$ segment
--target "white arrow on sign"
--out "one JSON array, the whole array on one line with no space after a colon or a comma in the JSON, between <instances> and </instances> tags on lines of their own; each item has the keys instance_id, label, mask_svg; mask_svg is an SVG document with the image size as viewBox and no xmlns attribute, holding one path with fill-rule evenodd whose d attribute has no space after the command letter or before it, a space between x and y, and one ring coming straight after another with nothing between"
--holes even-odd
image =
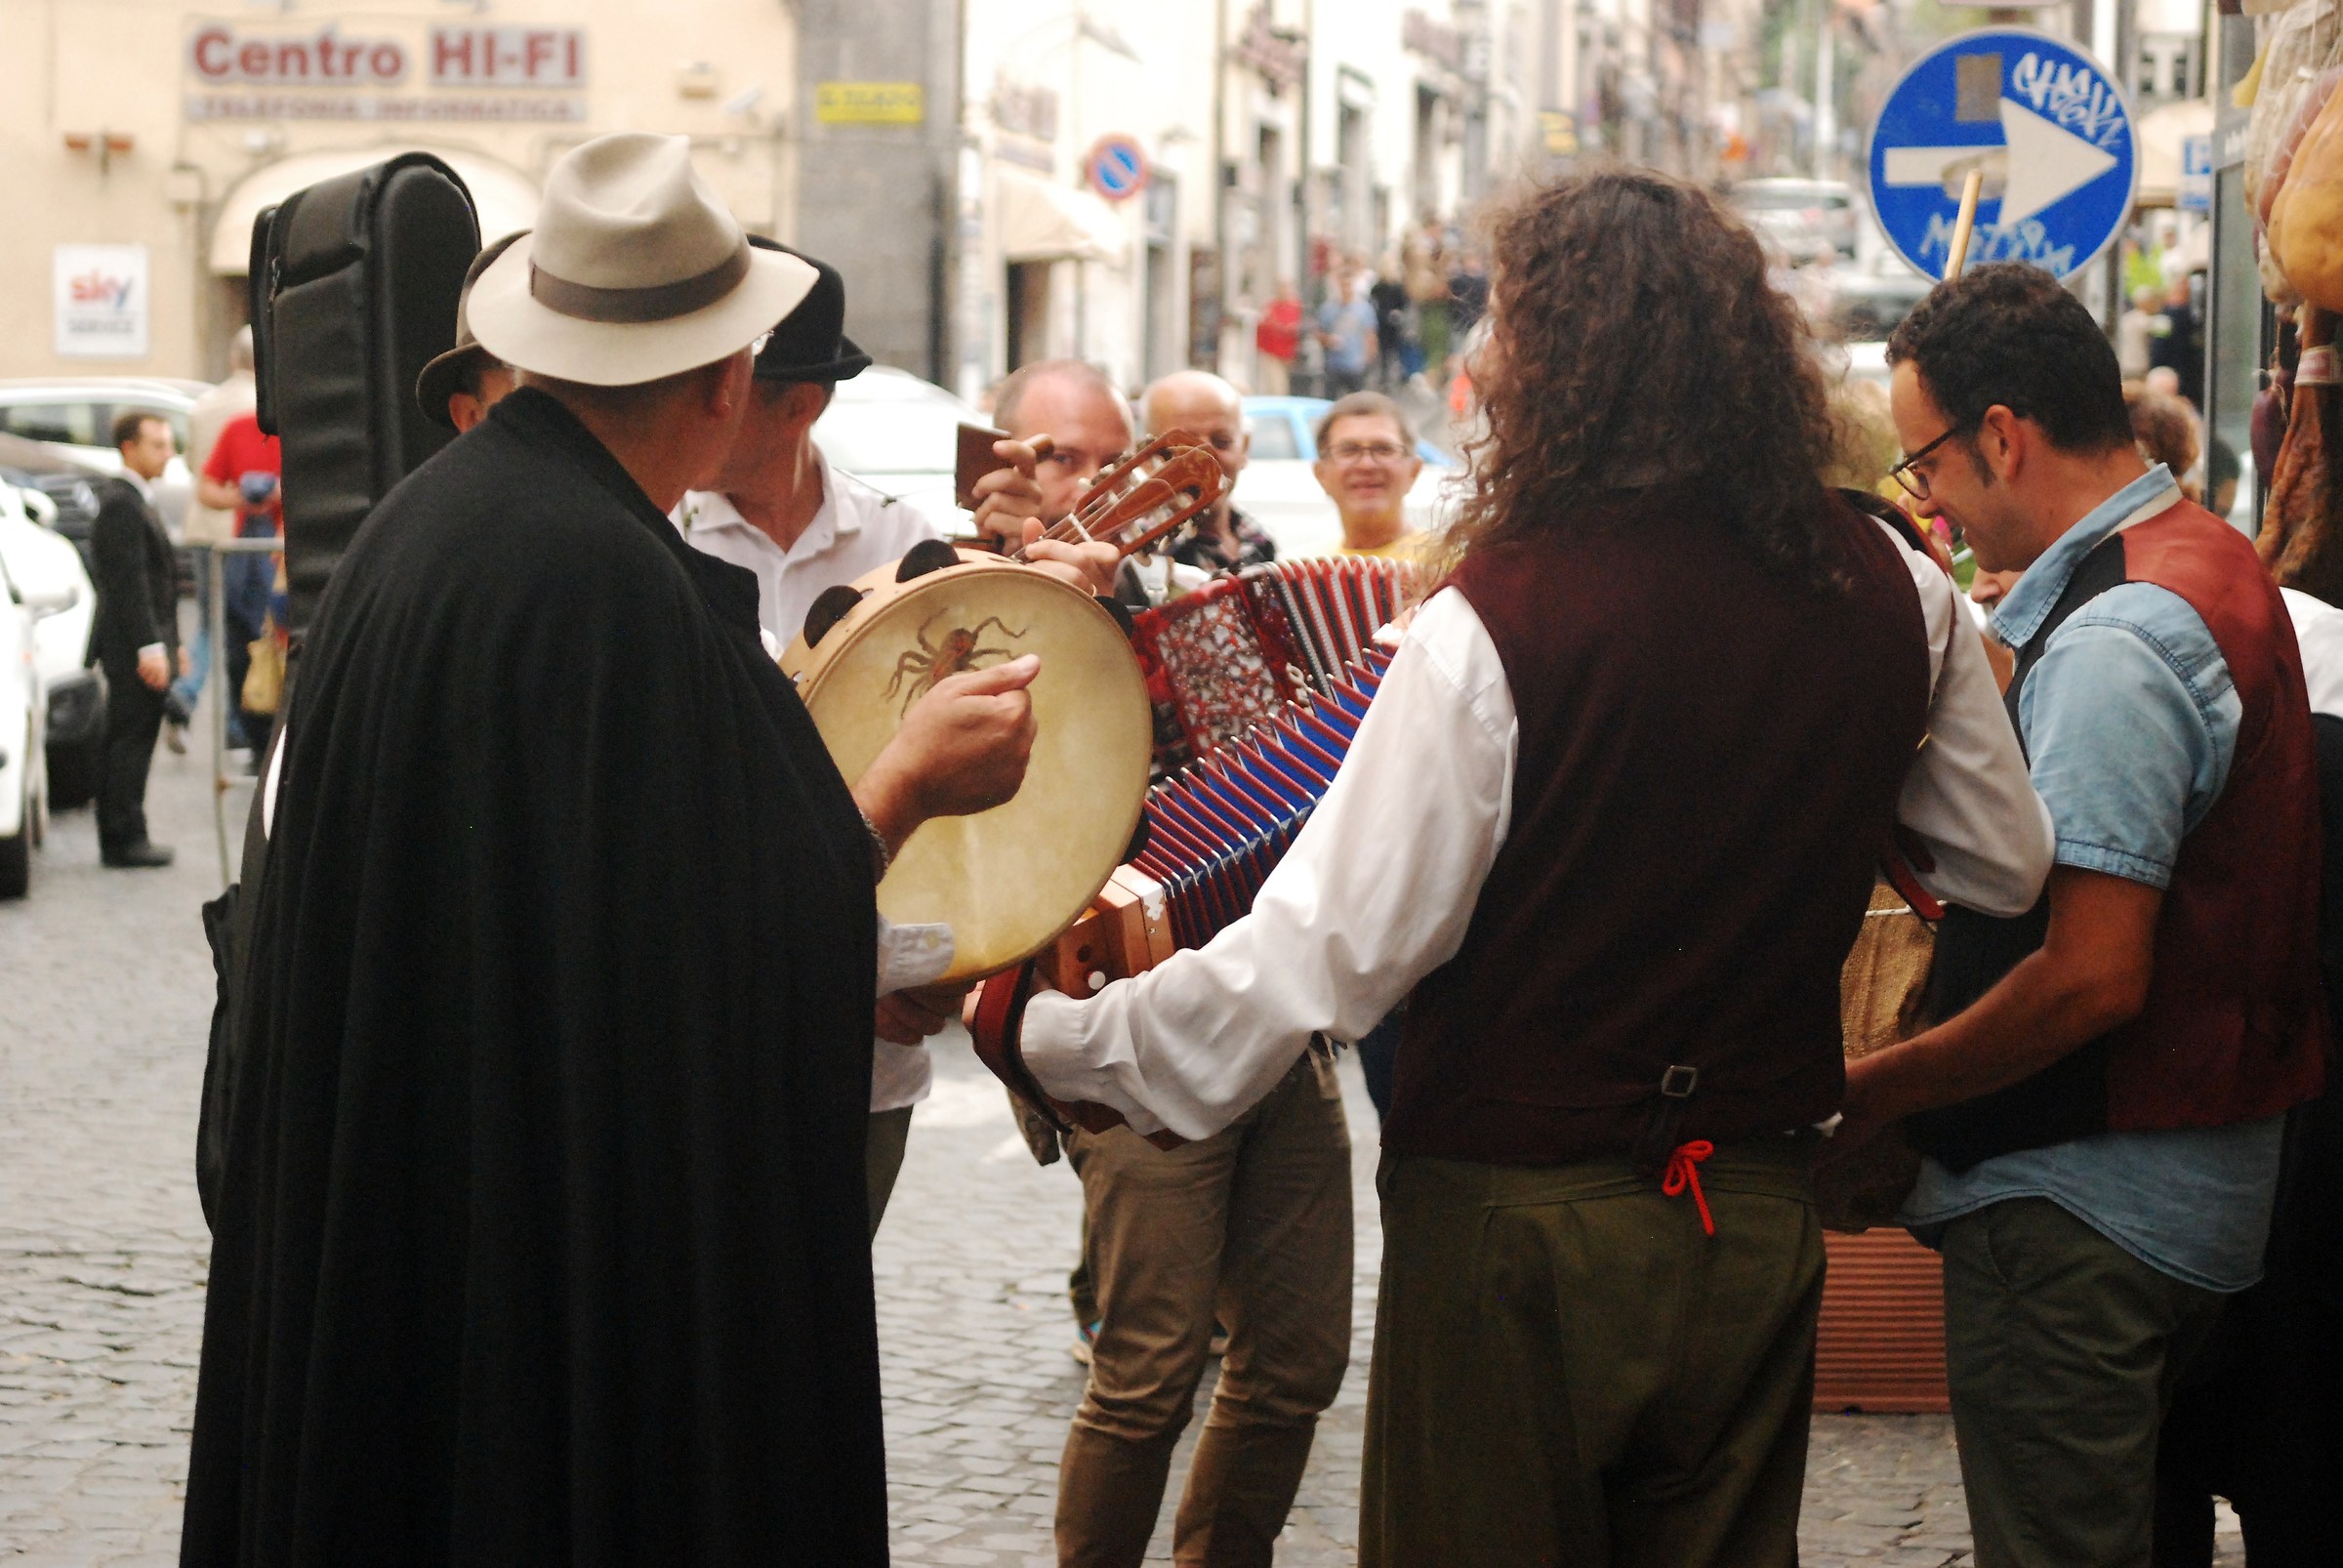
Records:
<instances>
[{"instance_id":1,"label":"white arrow on sign","mask_svg":"<svg viewBox=\"0 0 2343 1568\"><path fill-rule=\"evenodd\" d=\"M2037 214L2117 166L2116 155L2069 132L2006 97L1998 103L2006 148L2000 162L2005 182L1996 224L2005 227ZM1890 186L1945 186L1948 167L1990 150L1977 144L1954 146L1887 148L1882 162L1885 181Z\"/></svg>"}]
</instances>

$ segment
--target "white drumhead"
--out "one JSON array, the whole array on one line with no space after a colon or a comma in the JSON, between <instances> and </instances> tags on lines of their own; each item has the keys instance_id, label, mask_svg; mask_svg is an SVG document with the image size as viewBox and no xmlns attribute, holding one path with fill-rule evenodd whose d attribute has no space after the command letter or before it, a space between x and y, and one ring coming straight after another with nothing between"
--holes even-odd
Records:
<instances>
[{"instance_id":1,"label":"white drumhead","mask_svg":"<svg viewBox=\"0 0 2343 1568\"><path fill-rule=\"evenodd\" d=\"M879 594L828 633L802 695L841 773L855 781L897 730L904 711L961 647L970 668L987 668L1025 653L1039 654L1043 667L1031 689L1038 729L1026 781L1012 802L977 816L931 820L909 839L878 890L880 912L892 923L949 923L956 942L950 980L996 972L1039 951L1086 909L1123 857L1135 828L1147 787L1152 736L1150 710L1138 665L1119 626L1086 594L1039 570L981 566L941 571Z\"/></svg>"}]
</instances>

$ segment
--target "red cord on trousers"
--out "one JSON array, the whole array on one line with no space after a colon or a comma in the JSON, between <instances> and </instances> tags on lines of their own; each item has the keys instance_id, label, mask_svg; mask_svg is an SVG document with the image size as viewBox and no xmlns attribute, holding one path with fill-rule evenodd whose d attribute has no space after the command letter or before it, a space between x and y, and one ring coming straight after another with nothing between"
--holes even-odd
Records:
<instances>
[{"instance_id":1,"label":"red cord on trousers","mask_svg":"<svg viewBox=\"0 0 2343 1568\"><path fill-rule=\"evenodd\" d=\"M1713 1144L1706 1140L1693 1140L1678 1146L1671 1154L1664 1175L1662 1190L1665 1196L1677 1196L1689 1188L1698 1206L1706 1235L1714 1236L1716 1230L1698 1176L1698 1164L1713 1154Z\"/></svg>"}]
</instances>

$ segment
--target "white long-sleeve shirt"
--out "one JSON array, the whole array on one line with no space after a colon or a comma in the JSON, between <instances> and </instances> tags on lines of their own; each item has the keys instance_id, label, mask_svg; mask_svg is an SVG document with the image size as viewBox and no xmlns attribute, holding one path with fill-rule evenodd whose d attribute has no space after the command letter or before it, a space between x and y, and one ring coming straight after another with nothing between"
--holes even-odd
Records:
<instances>
[{"instance_id":1,"label":"white long-sleeve shirt","mask_svg":"<svg viewBox=\"0 0 2343 1568\"><path fill-rule=\"evenodd\" d=\"M1520 738L1512 696L1497 647L1469 602L1453 588L1433 596L1411 626L1330 791L1244 917L1207 944L1080 1002L1055 994L1037 995L1026 1011L1021 1041L1026 1065L1053 1096L1113 1106L1142 1135L1165 1128L1194 1139L1219 1131L1275 1086L1315 1032L1356 1040L1461 945L1482 887L1506 837ZM2001 917L2024 913L2036 900L2051 865L2052 832L1976 635L1952 583L1931 559L1905 549L1926 622L1931 684L1929 730L1900 796L1898 816L1934 856L1923 882L1939 898Z\"/></svg>"}]
</instances>

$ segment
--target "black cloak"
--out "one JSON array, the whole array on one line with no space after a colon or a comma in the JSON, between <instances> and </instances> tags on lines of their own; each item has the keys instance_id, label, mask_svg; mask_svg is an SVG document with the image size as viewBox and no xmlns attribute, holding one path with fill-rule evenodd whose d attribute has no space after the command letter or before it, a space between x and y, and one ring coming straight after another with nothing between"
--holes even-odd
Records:
<instances>
[{"instance_id":1,"label":"black cloak","mask_svg":"<svg viewBox=\"0 0 2343 1568\"><path fill-rule=\"evenodd\" d=\"M861 818L795 693L758 645L754 577L690 550L615 460L557 401L524 389L385 498L342 560L306 647L230 1047L225 1147L183 1542L184 1564L884 1564L885 1500L864 1164L876 957L873 867Z\"/></svg>"}]
</instances>

